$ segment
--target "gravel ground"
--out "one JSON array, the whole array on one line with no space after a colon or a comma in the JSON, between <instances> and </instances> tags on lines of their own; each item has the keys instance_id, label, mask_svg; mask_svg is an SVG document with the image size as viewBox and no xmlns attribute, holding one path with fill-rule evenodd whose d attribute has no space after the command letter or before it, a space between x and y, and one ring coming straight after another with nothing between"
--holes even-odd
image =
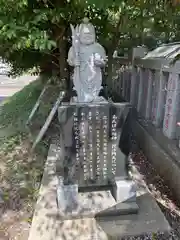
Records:
<instances>
[{"instance_id":1,"label":"gravel ground","mask_svg":"<svg viewBox=\"0 0 180 240\"><path fill-rule=\"evenodd\" d=\"M0 199L0 240L27 240L28 238L30 228L34 210L34 207L36 203L40 184L44 167L45 158L43 154L33 153L31 151L31 143L25 137L17 136L13 142L12 137L10 143L6 146L1 146L0 151L0 191L1 189L0 197L3 199Z\"/></svg>"},{"instance_id":2,"label":"gravel ground","mask_svg":"<svg viewBox=\"0 0 180 240\"><path fill-rule=\"evenodd\" d=\"M180 238L180 203L178 204L175 197L174 197L172 192L169 188L165 182L152 165L144 155L142 151L136 147L136 151L132 153L132 157L134 164L142 176L142 177L151 193L156 200L158 204L169 223L172 229L172 231L169 235L165 235L159 234L156 236L146 236L139 238L132 238L135 239L152 239L154 240L158 239L179 240Z\"/></svg>"}]
</instances>

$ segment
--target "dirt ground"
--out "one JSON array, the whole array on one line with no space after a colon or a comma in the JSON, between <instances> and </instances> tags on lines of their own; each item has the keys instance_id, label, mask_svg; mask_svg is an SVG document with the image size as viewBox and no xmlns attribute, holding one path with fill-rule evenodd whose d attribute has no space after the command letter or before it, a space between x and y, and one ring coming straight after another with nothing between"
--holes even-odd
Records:
<instances>
[{"instance_id":1,"label":"dirt ground","mask_svg":"<svg viewBox=\"0 0 180 240\"><path fill-rule=\"evenodd\" d=\"M156 200L158 204L169 223L172 229L171 236L168 237L167 240L179 240L180 238L180 205L176 200L176 199L171 190L163 179L158 173L151 163L145 156L142 151L139 149L137 151L132 154L133 162L134 160L135 166L136 166L152 195Z\"/></svg>"},{"instance_id":2,"label":"dirt ground","mask_svg":"<svg viewBox=\"0 0 180 240\"><path fill-rule=\"evenodd\" d=\"M37 172L36 165L36 161L43 163L43 159L37 158L37 155L30 155L29 152L30 147L29 142L22 141L21 140L19 147L12 149L10 155L6 151L0 152L0 175L1 189L3 193L3 201L0 205L0 240L23 240L28 239L28 235L31 223L34 206L36 199L28 198L32 195L31 191L34 191L34 196L36 190L38 191L41 176L34 176L30 177L30 174L34 173L35 174L34 170ZM34 169L29 175L28 170L31 168ZM26 161L23 160L26 159Z\"/></svg>"}]
</instances>

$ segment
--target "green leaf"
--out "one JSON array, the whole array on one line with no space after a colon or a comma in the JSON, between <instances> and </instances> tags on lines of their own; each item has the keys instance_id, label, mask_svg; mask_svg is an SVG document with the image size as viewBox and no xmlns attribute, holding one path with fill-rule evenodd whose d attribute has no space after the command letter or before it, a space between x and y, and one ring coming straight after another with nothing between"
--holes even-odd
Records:
<instances>
[{"instance_id":1,"label":"green leaf","mask_svg":"<svg viewBox=\"0 0 180 240\"><path fill-rule=\"evenodd\" d=\"M27 48L30 48L31 44L30 39L27 39L26 42L26 44L25 44Z\"/></svg>"},{"instance_id":2,"label":"green leaf","mask_svg":"<svg viewBox=\"0 0 180 240\"><path fill-rule=\"evenodd\" d=\"M103 0L99 1L95 0L73 0L59 1L35 0L31 1L25 0L1 0L0 17L0 56L12 64L14 72L20 73L26 69L33 68L40 68L53 60L50 53L46 58L44 52L53 53L53 49L56 48L56 40L58 36L65 37L65 39L70 39L70 33L68 29L70 22L74 25L79 24L81 20L84 16L88 16L96 27L97 40L108 49L112 44L112 39L116 39L113 49L124 45L130 49L134 46L142 44L146 44L151 48L156 46L158 42L162 42L171 39L176 41L180 39L180 7L176 6L175 8L168 6L167 1L143 0Z\"/></svg>"}]
</instances>

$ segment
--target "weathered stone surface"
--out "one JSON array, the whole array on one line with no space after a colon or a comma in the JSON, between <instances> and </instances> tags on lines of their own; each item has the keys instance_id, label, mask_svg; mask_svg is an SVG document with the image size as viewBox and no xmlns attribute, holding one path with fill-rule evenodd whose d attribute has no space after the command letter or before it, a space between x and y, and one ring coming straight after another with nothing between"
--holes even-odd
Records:
<instances>
[{"instance_id":1,"label":"weathered stone surface","mask_svg":"<svg viewBox=\"0 0 180 240\"><path fill-rule=\"evenodd\" d=\"M112 196L110 192L111 191L98 191L96 192L89 192L79 193L78 195L78 199L77 204L74 208L70 208L74 205L73 204L69 206L68 205L66 209L61 208L61 206L58 207L58 218L62 220L67 220L71 219L71 220L75 219L86 218L93 218L93 217L100 212L110 208L116 205L116 201L115 200ZM108 215L108 211L106 215L107 217ZM114 210L112 210L113 214Z\"/></svg>"},{"instance_id":2,"label":"weathered stone surface","mask_svg":"<svg viewBox=\"0 0 180 240\"><path fill-rule=\"evenodd\" d=\"M115 104L104 101L100 102L96 102L86 105L79 103L62 103L62 105L59 109L59 116L62 132L61 131L62 139L61 145L64 150L65 155L62 161L64 161L64 166L67 170L64 177L66 183L68 177L70 182L74 182L78 181L79 187L84 186L85 182L91 185L98 182L101 185L108 184L109 181L113 181L115 176L125 178L127 178L128 174L126 166L126 158L121 152L119 144L122 145L120 140L121 136L121 131L122 125L121 121L124 122L127 117L130 107L128 103L120 104ZM126 150L127 146L122 149ZM123 136L124 138L124 131Z\"/></svg>"}]
</instances>

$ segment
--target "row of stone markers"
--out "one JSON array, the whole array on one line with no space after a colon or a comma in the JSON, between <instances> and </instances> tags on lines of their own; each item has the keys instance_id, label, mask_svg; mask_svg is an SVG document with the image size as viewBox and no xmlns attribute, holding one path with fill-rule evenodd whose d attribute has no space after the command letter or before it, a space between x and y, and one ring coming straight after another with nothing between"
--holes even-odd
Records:
<instances>
[{"instance_id":1,"label":"row of stone markers","mask_svg":"<svg viewBox=\"0 0 180 240\"><path fill-rule=\"evenodd\" d=\"M178 61L175 65L171 65L170 63L172 59L159 58L151 57L146 57L147 49L143 47L138 47L133 49L132 62L132 66L120 66L119 71L117 75L112 82L111 88L118 94L122 96L126 101L130 100L131 104L135 106L140 116L149 121L157 127L162 128L164 135L171 139L176 139L177 123L180 119L179 102L180 104L180 82L179 78L180 70L180 64Z\"/></svg>"}]
</instances>

